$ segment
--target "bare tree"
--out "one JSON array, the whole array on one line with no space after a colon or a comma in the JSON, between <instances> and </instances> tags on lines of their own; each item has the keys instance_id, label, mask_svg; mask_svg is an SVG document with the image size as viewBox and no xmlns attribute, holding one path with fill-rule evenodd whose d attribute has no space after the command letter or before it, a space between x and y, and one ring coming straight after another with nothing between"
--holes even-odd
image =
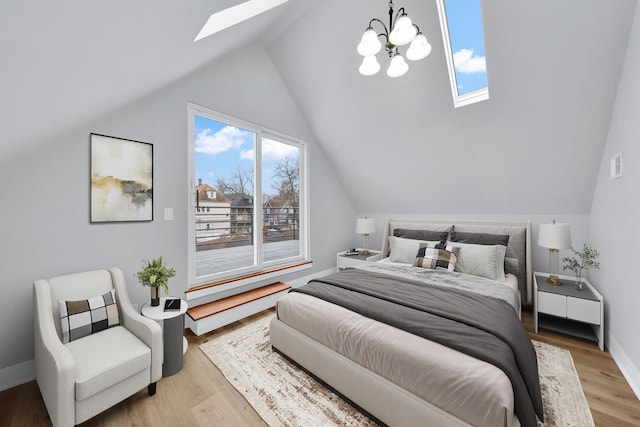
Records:
<instances>
[{"instance_id":1,"label":"bare tree","mask_svg":"<svg viewBox=\"0 0 640 427\"><path fill-rule=\"evenodd\" d=\"M245 170L238 168L231 176L224 178L218 178L216 184L217 188L225 194L231 194L235 193L253 196L253 170Z\"/></svg>"},{"instance_id":2,"label":"bare tree","mask_svg":"<svg viewBox=\"0 0 640 427\"><path fill-rule=\"evenodd\" d=\"M274 177L278 179L272 186L278 192L278 196L288 205L292 207L298 207L299 203L299 185L300 181L299 166L299 159L297 158L285 157L278 162L274 169Z\"/></svg>"}]
</instances>

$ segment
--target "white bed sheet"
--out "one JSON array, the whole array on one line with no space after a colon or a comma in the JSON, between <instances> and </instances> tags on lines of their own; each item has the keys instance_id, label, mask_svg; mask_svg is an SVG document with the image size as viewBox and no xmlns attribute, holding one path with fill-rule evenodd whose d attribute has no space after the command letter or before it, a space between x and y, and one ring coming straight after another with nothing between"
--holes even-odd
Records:
<instances>
[{"instance_id":1,"label":"white bed sheet","mask_svg":"<svg viewBox=\"0 0 640 427\"><path fill-rule=\"evenodd\" d=\"M440 408L473 425L482 426L510 426L514 425L512 386L508 378L499 368L452 349L360 315L328 302L300 293L290 293L278 301L277 306L279 319L302 333Z\"/></svg>"}]
</instances>

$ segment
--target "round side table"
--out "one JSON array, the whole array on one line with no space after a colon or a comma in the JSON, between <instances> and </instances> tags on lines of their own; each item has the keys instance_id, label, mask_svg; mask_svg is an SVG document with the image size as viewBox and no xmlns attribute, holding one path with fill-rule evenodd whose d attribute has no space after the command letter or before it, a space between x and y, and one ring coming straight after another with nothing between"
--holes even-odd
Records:
<instances>
[{"instance_id":1,"label":"round side table","mask_svg":"<svg viewBox=\"0 0 640 427\"><path fill-rule=\"evenodd\" d=\"M188 344L184 332L184 318L188 305L186 301L180 299L180 310L164 310L165 302L168 299L179 299L174 297L162 297L158 306L151 306L149 302L144 304L141 311L142 315L159 322L163 329L163 336L164 358L162 376L166 377L170 376L180 371L183 366L183 356L186 351Z\"/></svg>"}]
</instances>

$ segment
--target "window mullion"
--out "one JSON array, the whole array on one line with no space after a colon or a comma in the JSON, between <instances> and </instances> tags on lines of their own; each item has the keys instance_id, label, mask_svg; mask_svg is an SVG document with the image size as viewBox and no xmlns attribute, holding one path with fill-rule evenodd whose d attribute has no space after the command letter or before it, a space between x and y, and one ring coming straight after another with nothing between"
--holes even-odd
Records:
<instances>
[{"instance_id":1,"label":"window mullion","mask_svg":"<svg viewBox=\"0 0 640 427\"><path fill-rule=\"evenodd\" d=\"M256 130L256 139L254 153L254 169L255 173L254 180L254 235L256 260L256 264L260 267L264 264L263 237L263 214L262 210L263 204L262 159L262 147L263 133L261 129Z\"/></svg>"}]
</instances>

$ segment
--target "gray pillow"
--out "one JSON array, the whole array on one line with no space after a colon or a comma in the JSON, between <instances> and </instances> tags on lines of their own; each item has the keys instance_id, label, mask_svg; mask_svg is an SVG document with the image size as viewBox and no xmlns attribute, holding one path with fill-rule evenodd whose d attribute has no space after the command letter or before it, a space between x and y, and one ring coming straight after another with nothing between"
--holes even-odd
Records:
<instances>
[{"instance_id":1,"label":"gray pillow","mask_svg":"<svg viewBox=\"0 0 640 427\"><path fill-rule=\"evenodd\" d=\"M407 229L398 228L394 230L394 236L402 238L427 241L438 241L443 242L447 240L448 235L448 231L423 230Z\"/></svg>"},{"instance_id":2,"label":"gray pillow","mask_svg":"<svg viewBox=\"0 0 640 427\"><path fill-rule=\"evenodd\" d=\"M504 265L505 273L510 273L516 276L518 276L520 272L519 262L518 259L505 257L505 261Z\"/></svg>"},{"instance_id":3,"label":"gray pillow","mask_svg":"<svg viewBox=\"0 0 640 427\"><path fill-rule=\"evenodd\" d=\"M462 232L453 230L451 234L450 241L470 244L489 245L499 245L508 246L509 235L505 235L485 233L480 233Z\"/></svg>"}]
</instances>

